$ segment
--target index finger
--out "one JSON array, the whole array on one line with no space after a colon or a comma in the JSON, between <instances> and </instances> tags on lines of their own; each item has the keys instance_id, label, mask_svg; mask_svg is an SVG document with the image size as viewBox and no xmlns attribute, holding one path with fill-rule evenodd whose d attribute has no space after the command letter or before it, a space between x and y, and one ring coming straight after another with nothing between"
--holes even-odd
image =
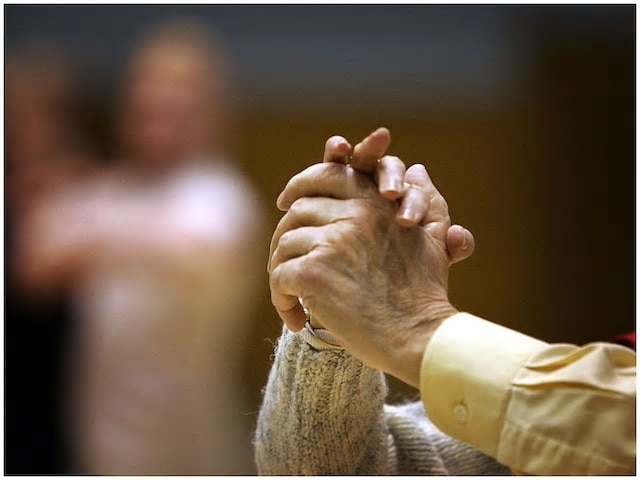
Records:
<instances>
[{"instance_id":1,"label":"index finger","mask_svg":"<svg viewBox=\"0 0 640 480\"><path fill-rule=\"evenodd\" d=\"M384 127L380 127L364 139L354 147L351 163L352 168L361 172L369 174L374 172L376 168L379 159L384 156L391 143L391 136L389 130Z\"/></svg>"},{"instance_id":2,"label":"index finger","mask_svg":"<svg viewBox=\"0 0 640 480\"><path fill-rule=\"evenodd\" d=\"M277 207L284 212L298 199L304 197L327 197L341 200L353 198L370 198L373 194L377 194L376 188L372 180L349 166L331 162L312 165L291 178L277 200Z\"/></svg>"},{"instance_id":3,"label":"index finger","mask_svg":"<svg viewBox=\"0 0 640 480\"><path fill-rule=\"evenodd\" d=\"M335 135L329 138L326 143L323 158L323 162L333 162L345 164L348 163L350 153L352 148L348 141L344 137Z\"/></svg>"}]
</instances>

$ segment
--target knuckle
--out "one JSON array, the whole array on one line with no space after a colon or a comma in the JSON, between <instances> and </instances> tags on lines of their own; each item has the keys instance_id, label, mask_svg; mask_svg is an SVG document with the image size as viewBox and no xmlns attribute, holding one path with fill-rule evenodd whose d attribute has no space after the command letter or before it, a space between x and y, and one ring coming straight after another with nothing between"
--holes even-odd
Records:
<instances>
[{"instance_id":1,"label":"knuckle","mask_svg":"<svg viewBox=\"0 0 640 480\"><path fill-rule=\"evenodd\" d=\"M295 217L300 215L304 212L306 203L305 198L297 198L291 205L289 209L288 215Z\"/></svg>"},{"instance_id":2,"label":"knuckle","mask_svg":"<svg viewBox=\"0 0 640 480\"><path fill-rule=\"evenodd\" d=\"M330 176L336 175L342 173L344 170L344 165L338 163L332 162L324 163L317 164L318 174Z\"/></svg>"},{"instance_id":3,"label":"knuckle","mask_svg":"<svg viewBox=\"0 0 640 480\"><path fill-rule=\"evenodd\" d=\"M434 204L444 213L448 214L449 208L447 201L445 199L439 192L435 191L435 193L430 201Z\"/></svg>"},{"instance_id":4,"label":"knuckle","mask_svg":"<svg viewBox=\"0 0 640 480\"><path fill-rule=\"evenodd\" d=\"M331 182L338 181L344 181L344 178L346 166L341 163L333 162L323 164L324 168L322 176L323 180Z\"/></svg>"},{"instance_id":5,"label":"knuckle","mask_svg":"<svg viewBox=\"0 0 640 480\"><path fill-rule=\"evenodd\" d=\"M301 291L311 289L322 281L324 268L321 262L311 258L305 258L292 264L278 264L272 271L270 275L270 288L273 296L278 294L278 292L288 285L294 285Z\"/></svg>"},{"instance_id":6,"label":"knuckle","mask_svg":"<svg viewBox=\"0 0 640 480\"><path fill-rule=\"evenodd\" d=\"M305 290L312 289L322 283L322 278L323 280L325 270L321 263L315 260L308 260L298 264L295 269L296 271L296 280Z\"/></svg>"},{"instance_id":7,"label":"knuckle","mask_svg":"<svg viewBox=\"0 0 640 480\"><path fill-rule=\"evenodd\" d=\"M449 211L449 207L448 203L445 198L440 195L441 200L443 208L447 213L447 215Z\"/></svg>"},{"instance_id":8,"label":"knuckle","mask_svg":"<svg viewBox=\"0 0 640 480\"><path fill-rule=\"evenodd\" d=\"M282 285L283 275L283 266L280 264L273 267L269 275L269 282L270 288L272 295L272 299L275 294L276 290Z\"/></svg>"},{"instance_id":9,"label":"knuckle","mask_svg":"<svg viewBox=\"0 0 640 480\"><path fill-rule=\"evenodd\" d=\"M291 244L295 240L296 236L295 230L290 230L283 233L280 238L276 250L276 254L280 250L287 249Z\"/></svg>"},{"instance_id":10,"label":"knuckle","mask_svg":"<svg viewBox=\"0 0 640 480\"><path fill-rule=\"evenodd\" d=\"M422 164L418 163L412 165L406 170L405 179L406 182L424 188L428 188L431 184L430 178L427 172L426 167Z\"/></svg>"}]
</instances>

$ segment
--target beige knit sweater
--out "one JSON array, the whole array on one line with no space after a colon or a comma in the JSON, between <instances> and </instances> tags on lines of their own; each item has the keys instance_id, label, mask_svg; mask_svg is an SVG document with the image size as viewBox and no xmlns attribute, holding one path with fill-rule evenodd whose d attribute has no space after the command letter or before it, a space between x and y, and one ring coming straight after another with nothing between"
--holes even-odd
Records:
<instances>
[{"instance_id":1,"label":"beige knit sweater","mask_svg":"<svg viewBox=\"0 0 640 480\"><path fill-rule=\"evenodd\" d=\"M427 418L420 402L397 406L385 405L387 386L384 375L379 371L367 367L343 350L326 348L314 341L314 348L298 334L290 332L285 328L276 349L274 362L269 377L259 415L255 443L256 460L259 475L301 475L346 474L508 475L508 469L480 452L441 433Z\"/></svg>"}]
</instances>

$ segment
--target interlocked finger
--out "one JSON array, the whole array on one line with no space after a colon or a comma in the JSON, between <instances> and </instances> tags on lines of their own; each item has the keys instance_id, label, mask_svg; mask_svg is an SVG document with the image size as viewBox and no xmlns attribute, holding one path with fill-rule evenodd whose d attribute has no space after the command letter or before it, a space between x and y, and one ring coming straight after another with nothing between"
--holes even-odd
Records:
<instances>
[{"instance_id":1,"label":"interlocked finger","mask_svg":"<svg viewBox=\"0 0 640 480\"><path fill-rule=\"evenodd\" d=\"M306 255L318 246L322 244L324 239L322 227L303 227L293 230L289 230L282 234L273 251L270 262L270 270L273 271L281 264L292 259Z\"/></svg>"},{"instance_id":2,"label":"interlocked finger","mask_svg":"<svg viewBox=\"0 0 640 480\"><path fill-rule=\"evenodd\" d=\"M303 296L299 274L304 270L303 261L303 257L298 257L281 264L273 270L270 276L270 280L271 300L280 317L288 328L292 331L296 332L302 329L306 321L306 315L298 299Z\"/></svg>"},{"instance_id":3,"label":"interlocked finger","mask_svg":"<svg viewBox=\"0 0 640 480\"><path fill-rule=\"evenodd\" d=\"M406 186L400 207L396 215L396 220L402 227L411 227L422 224L427 216L431 205L431 199L428 191L422 187L410 184L404 184Z\"/></svg>"},{"instance_id":4,"label":"interlocked finger","mask_svg":"<svg viewBox=\"0 0 640 480\"><path fill-rule=\"evenodd\" d=\"M405 192L415 189L425 192L423 196L414 195L406 199L403 198L400 208L400 213L405 210L423 212L423 217L420 221L420 224L425 225L434 222L440 222L449 225L449 217L448 206L443 197L433 184L424 165L420 164L413 164L407 171L405 177L405 182L407 185ZM425 201L428 197L428 203Z\"/></svg>"},{"instance_id":5,"label":"interlocked finger","mask_svg":"<svg viewBox=\"0 0 640 480\"><path fill-rule=\"evenodd\" d=\"M364 139L354 147L352 157L350 163L354 169L363 173L371 174L375 172L377 166L378 160L384 156L391 143L391 138L389 130L381 126Z\"/></svg>"},{"instance_id":6,"label":"interlocked finger","mask_svg":"<svg viewBox=\"0 0 640 480\"><path fill-rule=\"evenodd\" d=\"M277 200L277 205L279 209L284 211L288 210L295 201L302 197L325 197L337 199L362 198L367 198L378 194L375 186L370 178L348 166L337 163L329 162L325 163L314 164L291 178Z\"/></svg>"},{"instance_id":7,"label":"interlocked finger","mask_svg":"<svg viewBox=\"0 0 640 480\"><path fill-rule=\"evenodd\" d=\"M323 157L323 163L331 162L345 164L347 164L349 160L349 156L351 152L352 148L348 141L343 136L332 136L327 140Z\"/></svg>"},{"instance_id":8,"label":"interlocked finger","mask_svg":"<svg viewBox=\"0 0 640 480\"><path fill-rule=\"evenodd\" d=\"M277 226L272 237L270 245L269 261L266 269L271 272L271 258L275 249L278 245L281 236L286 232L306 226L321 226L339 221L348 216L347 208L348 208L347 202L330 198L317 197L309 198L304 197L295 201L288 212L282 217Z\"/></svg>"},{"instance_id":9,"label":"interlocked finger","mask_svg":"<svg viewBox=\"0 0 640 480\"><path fill-rule=\"evenodd\" d=\"M394 156L386 155L379 160L376 169L376 178L380 194L384 197L390 200L395 200L399 198L403 195L403 183L406 169L405 165L398 157Z\"/></svg>"},{"instance_id":10,"label":"interlocked finger","mask_svg":"<svg viewBox=\"0 0 640 480\"><path fill-rule=\"evenodd\" d=\"M452 225L447 232L447 239L446 241L449 258L452 264L462 261L472 255L475 249L475 240L471 232L465 228L459 225Z\"/></svg>"}]
</instances>

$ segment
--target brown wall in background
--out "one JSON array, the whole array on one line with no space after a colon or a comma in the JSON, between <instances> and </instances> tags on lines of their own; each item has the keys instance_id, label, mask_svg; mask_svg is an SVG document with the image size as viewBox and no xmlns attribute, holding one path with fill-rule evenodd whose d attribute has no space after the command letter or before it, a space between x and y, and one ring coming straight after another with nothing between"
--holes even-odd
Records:
<instances>
[{"instance_id":1,"label":"brown wall in background","mask_svg":"<svg viewBox=\"0 0 640 480\"><path fill-rule=\"evenodd\" d=\"M635 223L634 218L635 138L634 54L633 31L619 31L600 39L585 31L568 33L551 28L541 36L532 36L527 57L529 71L521 90L519 101L499 112L441 111L399 111L388 104L376 109L339 105L300 109L245 110L241 157L245 169L261 190L268 216L263 252L266 265L269 236L282 214L275 208L275 199L291 175L320 160L325 139L334 134L343 134L354 143L377 126L389 126L393 136L392 152L408 163L425 163L435 183L449 203L452 220L469 228L476 236L477 248L472 258L453 268L450 282L451 298L457 307L547 341L581 343L609 339L615 334L635 330ZM269 302L268 281L265 274L251 352L247 359L247 370L257 409L260 388L266 381L272 345L280 330L280 322ZM391 389L405 394L412 391L393 380Z\"/></svg>"},{"instance_id":2,"label":"brown wall in background","mask_svg":"<svg viewBox=\"0 0 640 480\"><path fill-rule=\"evenodd\" d=\"M388 41L395 47L384 51L403 60L379 57L379 64L367 64L388 73L395 64L405 68L397 75L408 75L393 88L380 93L381 85L372 83L350 102L325 103L332 88L342 91L341 79L359 85L357 54L370 43L361 33L371 28L365 13L373 7L349 6L355 32L335 32L350 54L340 56L339 43L324 42L325 28L307 37L303 33L317 12L256 11L257 6L212 6L114 7L9 7L7 38L56 33L72 45L83 45L102 70L86 66L88 80L79 93L87 100L82 125L103 157L113 158L113 101L117 93L118 51L124 59L131 37L151 17L190 10L225 28L244 68L236 86L240 107L235 157L262 197L266 217L262 243L266 267L270 236L282 214L275 208L275 199L291 176L321 159L325 139L339 133L355 143L379 125L390 128L393 139L391 150L408 164L424 163L449 205L452 220L470 229L477 240L473 257L452 268L449 294L456 307L550 342L588 343L635 329L635 6L454 6L442 15L447 6L416 6L414 23L405 33L406 21L394 23L380 10L371 18L392 24L376 38L378 47ZM247 343L243 384L253 404L251 415L256 414L271 362L273 347L282 325L270 302L267 269L260 271L262 283L256 302L253 332ZM475 38L502 42L520 55L512 65L505 66L497 53L495 69L503 72L510 91L503 100L460 95L462 67L474 64L474 55L484 55L476 66L486 75L488 53L469 47ZM287 88L279 86L278 78L305 85L310 91L322 90L322 78L313 85L298 76L335 59L354 69L332 78L333 86L304 101L287 104ZM435 90L411 107L413 90L396 103L393 96L405 86L426 84L427 58L440 58L444 56ZM267 72L275 99L244 86L260 86L265 78L255 72ZM421 35L430 14L448 22L430 24L447 34ZM393 402L416 392L392 379ZM483 91L481 81L471 75L462 93ZM446 91L451 72L457 73L456 88ZM500 26L500 36L486 35L491 25ZM265 68L272 60L281 77ZM414 59L413 55L431 49L433 54ZM309 63L304 67L288 60L302 58ZM306 55L305 44L321 50ZM21 363L14 363L16 375L23 375ZM422 67L411 77L413 64ZM498 12L495 23L485 20ZM31 463L30 445L24 456ZM25 375L23 382L30 384L35 380ZM296 34L306 38L296 45ZM378 61L373 54L363 62ZM462 60L454 57L464 49ZM268 33L277 38L268 43Z\"/></svg>"}]
</instances>

